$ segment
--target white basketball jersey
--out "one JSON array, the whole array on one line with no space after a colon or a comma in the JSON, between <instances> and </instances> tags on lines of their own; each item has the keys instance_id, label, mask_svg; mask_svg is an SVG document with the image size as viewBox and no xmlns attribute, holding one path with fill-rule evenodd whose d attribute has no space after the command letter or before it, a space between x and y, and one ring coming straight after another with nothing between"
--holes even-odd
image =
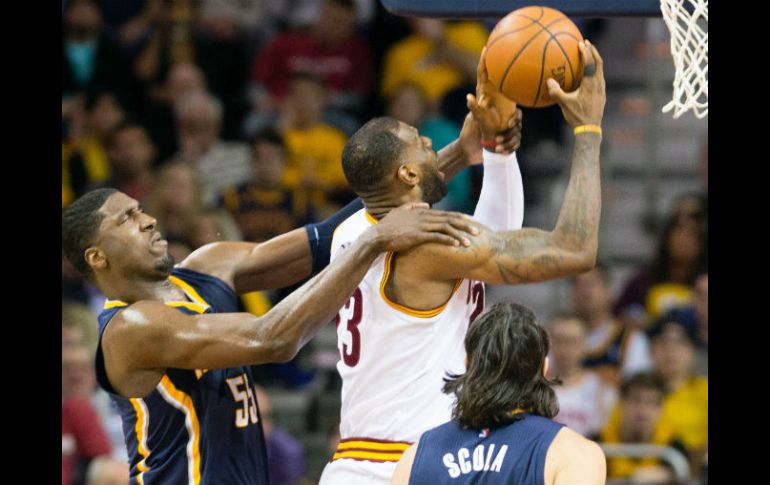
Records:
<instances>
[{"instance_id":1,"label":"white basketball jersey","mask_svg":"<svg viewBox=\"0 0 770 485\"><path fill-rule=\"evenodd\" d=\"M342 440L357 438L387 441L416 442L424 431L450 420L454 397L442 393L443 379L448 373L464 373L464 338L470 322L480 314L484 307L484 286L481 282L464 279L458 281L448 303L433 310L411 310L388 300L383 290L391 269L392 252L381 255L375 260L361 283L349 300L340 310L336 318L338 342L341 358L337 366L343 381L340 435ZM331 254L332 261L350 246L364 230L377 222L363 208L339 225L333 236Z\"/></svg>"}]
</instances>

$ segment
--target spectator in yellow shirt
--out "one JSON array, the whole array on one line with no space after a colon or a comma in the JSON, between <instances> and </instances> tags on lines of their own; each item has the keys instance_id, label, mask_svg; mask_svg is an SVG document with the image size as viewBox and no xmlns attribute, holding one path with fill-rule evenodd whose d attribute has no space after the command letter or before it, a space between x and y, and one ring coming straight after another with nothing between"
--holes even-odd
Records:
<instances>
[{"instance_id":1,"label":"spectator in yellow shirt","mask_svg":"<svg viewBox=\"0 0 770 485\"><path fill-rule=\"evenodd\" d=\"M457 22L447 22L435 19L416 18L410 20L413 33L392 46L386 54L381 89L383 97L391 97L402 84L409 82L419 85L432 102L439 102L448 92L465 84L475 83L476 70L480 54L488 38L488 34L482 23L465 21Z\"/></svg>"},{"instance_id":2,"label":"spectator in yellow shirt","mask_svg":"<svg viewBox=\"0 0 770 485\"><path fill-rule=\"evenodd\" d=\"M708 378L695 375L695 358L697 346L696 328L688 327L688 322L681 318L681 312L669 312L654 323L649 330L651 354L655 371L665 382L667 393L663 407L663 418L671 425L675 438L683 444L687 451L693 469L699 469L704 460L708 442Z\"/></svg>"},{"instance_id":3,"label":"spectator in yellow shirt","mask_svg":"<svg viewBox=\"0 0 770 485\"><path fill-rule=\"evenodd\" d=\"M600 433L598 441L609 444L623 443L630 444L650 444L664 446L672 446L682 451L681 444L675 442L673 430L668 422L662 418L665 393L665 382L654 373L639 373L624 381L620 388L621 399L610 421ZM607 479L632 479L640 474L656 471L662 471L662 464L657 458L651 457L632 458L608 456Z\"/></svg>"},{"instance_id":4,"label":"spectator in yellow shirt","mask_svg":"<svg viewBox=\"0 0 770 485\"><path fill-rule=\"evenodd\" d=\"M290 80L289 93L283 103L277 127L282 134L289 154L289 159L284 181L291 189L298 188L305 190L311 203L318 209L320 219L329 216L355 196L348 186L341 164L342 153L347 137L339 130L321 121L326 103L327 94L320 80L308 74L298 74Z\"/></svg>"}]
</instances>

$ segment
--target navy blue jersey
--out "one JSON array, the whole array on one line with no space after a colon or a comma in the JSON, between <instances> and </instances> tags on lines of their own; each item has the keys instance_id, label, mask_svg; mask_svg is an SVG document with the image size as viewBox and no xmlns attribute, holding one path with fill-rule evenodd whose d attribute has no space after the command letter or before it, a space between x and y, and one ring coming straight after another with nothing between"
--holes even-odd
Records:
<instances>
[{"instance_id":1,"label":"navy blue jersey","mask_svg":"<svg viewBox=\"0 0 770 485\"><path fill-rule=\"evenodd\" d=\"M190 370L169 368L153 392L142 398L126 398L117 394L107 378L101 347L101 338L113 315L129 306L124 302L108 300L99 318L99 344L96 357L97 382L107 391L120 412L129 459L131 485L268 485L266 450L251 368L243 367L213 370L202 369ZM185 313L192 314L208 312L237 312L237 298L233 290L220 279L185 269L174 269L169 280L184 291L189 300L165 303Z\"/></svg>"},{"instance_id":2,"label":"navy blue jersey","mask_svg":"<svg viewBox=\"0 0 770 485\"><path fill-rule=\"evenodd\" d=\"M543 485L546 453L552 441L563 425L546 418L528 413L522 413L520 419L508 425L493 429L478 430L464 429L454 420L425 432L420 438L409 481L409 485Z\"/></svg>"}]
</instances>

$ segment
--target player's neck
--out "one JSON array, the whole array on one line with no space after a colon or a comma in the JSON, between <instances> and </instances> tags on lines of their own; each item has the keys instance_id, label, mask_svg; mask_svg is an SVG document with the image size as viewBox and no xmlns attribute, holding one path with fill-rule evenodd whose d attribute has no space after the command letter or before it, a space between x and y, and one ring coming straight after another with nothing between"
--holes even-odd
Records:
<instances>
[{"instance_id":1,"label":"player's neck","mask_svg":"<svg viewBox=\"0 0 770 485\"><path fill-rule=\"evenodd\" d=\"M170 282L166 276L160 279L123 279L118 282L102 282L98 285L108 299L113 300L117 300L131 303L142 300L169 301L177 301L184 300L185 296L183 291L175 285Z\"/></svg>"},{"instance_id":2,"label":"player's neck","mask_svg":"<svg viewBox=\"0 0 770 485\"><path fill-rule=\"evenodd\" d=\"M397 196L387 193L378 194L374 193L365 195L361 195L367 212L372 215L375 219L379 220L386 216L390 211L406 203L410 203L423 202L414 198L414 194L410 192Z\"/></svg>"}]
</instances>

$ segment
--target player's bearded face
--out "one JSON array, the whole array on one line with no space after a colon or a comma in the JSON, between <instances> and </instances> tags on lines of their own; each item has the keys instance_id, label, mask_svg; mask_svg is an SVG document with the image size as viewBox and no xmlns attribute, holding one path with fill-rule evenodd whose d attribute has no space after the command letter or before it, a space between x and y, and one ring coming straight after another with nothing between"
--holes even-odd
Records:
<instances>
[{"instance_id":1,"label":"player's bearded face","mask_svg":"<svg viewBox=\"0 0 770 485\"><path fill-rule=\"evenodd\" d=\"M442 178L439 172L436 168L430 168L425 170L424 170L422 178L420 182L420 186L422 190L423 197L423 201L427 203L432 204L439 202L448 192L448 188L446 183Z\"/></svg>"}]
</instances>

